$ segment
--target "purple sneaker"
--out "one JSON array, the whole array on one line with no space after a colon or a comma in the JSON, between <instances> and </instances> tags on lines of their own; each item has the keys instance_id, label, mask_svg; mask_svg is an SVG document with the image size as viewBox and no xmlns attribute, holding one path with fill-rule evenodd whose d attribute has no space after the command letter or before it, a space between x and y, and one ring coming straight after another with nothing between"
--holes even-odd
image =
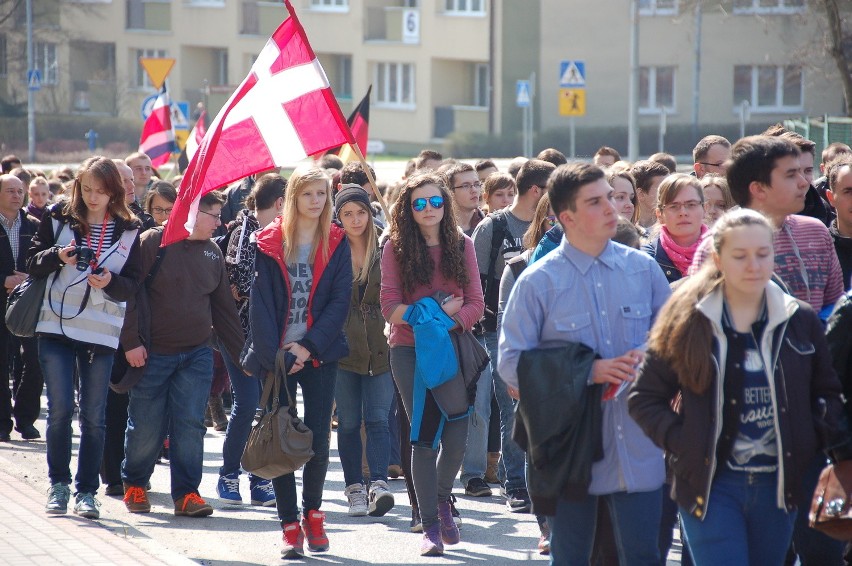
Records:
<instances>
[{"instance_id":1,"label":"purple sneaker","mask_svg":"<svg viewBox=\"0 0 852 566\"><path fill-rule=\"evenodd\" d=\"M459 529L454 520L452 513L452 506L449 499L438 504L438 514L440 525L441 537L444 543L449 545L458 544L460 541L460 536Z\"/></svg>"},{"instance_id":2,"label":"purple sneaker","mask_svg":"<svg viewBox=\"0 0 852 566\"><path fill-rule=\"evenodd\" d=\"M426 528L423 529L423 538L421 544L420 556L443 556L444 550L441 533L441 523L436 523Z\"/></svg>"}]
</instances>

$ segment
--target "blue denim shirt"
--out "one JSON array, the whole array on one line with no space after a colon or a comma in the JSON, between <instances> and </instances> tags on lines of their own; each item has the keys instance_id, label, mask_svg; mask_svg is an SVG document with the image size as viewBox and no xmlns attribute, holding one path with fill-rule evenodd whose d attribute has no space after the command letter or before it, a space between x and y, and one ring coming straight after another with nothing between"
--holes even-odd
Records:
<instances>
[{"instance_id":1,"label":"blue denim shirt","mask_svg":"<svg viewBox=\"0 0 852 566\"><path fill-rule=\"evenodd\" d=\"M581 342L592 348L603 358L617 357L631 349L644 348L648 332L658 311L669 297L670 289L665 277L651 256L611 241L598 257L592 257L576 249L563 238L558 249L527 268L520 276L511 293L505 310L499 344L498 369L505 383L518 388L517 363L521 352L535 348L554 346L565 341ZM644 434L627 412L626 392L622 392L616 399L603 402L603 440L604 458L593 465L590 493L598 495L623 491L638 492L654 490L663 484L665 476L662 452Z\"/></svg>"}]
</instances>

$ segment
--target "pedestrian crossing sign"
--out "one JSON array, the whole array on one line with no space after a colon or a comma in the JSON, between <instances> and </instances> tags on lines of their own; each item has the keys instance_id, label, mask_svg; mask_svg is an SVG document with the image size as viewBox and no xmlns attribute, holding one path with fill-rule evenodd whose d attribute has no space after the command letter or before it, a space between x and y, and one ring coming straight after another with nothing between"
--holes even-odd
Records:
<instances>
[{"instance_id":1,"label":"pedestrian crossing sign","mask_svg":"<svg viewBox=\"0 0 852 566\"><path fill-rule=\"evenodd\" d=\"M516 106L522 108L529 107L531 102L530 87L530 81L526 80L518 80L516 84Z\"/></svg>"},{"instance_id":2,"label":"pedestrian crossing sign","mask_svg":"<svg viewBox=\"0 0 852 566\"><path fill-rule=\"evenodd\" d=\"M565 116L585 116L586 112L586 91L582 88L560 88L559 107L560 115Z\"/></svg>"},{"instance_id":3,"label":"pedestrian crossing sign","mask_svg":"<svg viewBox=\"0 0 852 566\"><path fill-rule=\"evenodd\" d=\"M586 82L585 65L584 61L565 60L560 62L560 88L571 88L586 87Z\"/></svg>"},{"instance_id":4,"label":"pedestrian crossing sign","mask_svg":"<svg viewBox=\"0 0 852 566\"><path fill-rule=\"evenodd\" d=\"M41 77L41 73L39 69L32 69L27 71L27 83L29 91L37 91L41 89L42 78Z\"/></svg>"}]
</instances>

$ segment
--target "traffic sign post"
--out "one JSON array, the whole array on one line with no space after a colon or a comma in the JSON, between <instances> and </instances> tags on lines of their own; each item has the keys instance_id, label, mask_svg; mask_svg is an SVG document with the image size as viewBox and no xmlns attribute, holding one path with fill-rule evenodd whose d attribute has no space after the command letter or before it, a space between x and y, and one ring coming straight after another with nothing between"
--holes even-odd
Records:
<instances>
[{"instance_id":1,"label":"traffic sign post","mask_svg":"<svg viewBox=\"0 0 852 566\"><path fill-rule=\"evenodd\" d=\"M172 69L175 63L175 59L171 58L140 58L139 62L145 70L153 86L158 90L162 87L166 78Z\"/></svg>"},{"instance_id":2,"label":"traffic sign post","mask_svg":"<svg viewBox=\"0 0 852 566\"><path fill-rule=\"evenodd\" d=\"M573 159L576 155L575 117L586 115L586 70L584 61L572 60L564 60L560 63L559 72L559 109L560 115L570 117L569 123L570 131L570 155Z\"/></svg>"},{"instance_id":3,"label":"traffic sign post","mask_svg":"<svg viewBox=\"0 0 852 566\"><path fill-rule=\"evenodd\" d=\"M526 80L518 80L516 83L516 105L520 108L526 108L530 106L530 81Z\"/></svg>"},{"instance_id":4,"label":"traffic sign post","mask_svg":"<svg viewBox=\"0 0 852 566\"><path fill-rule=\"evenodd\" d=\"M535 79L535 74L532 73L529 80L518 80L516 83L516 106L522 109L523 155L532 157L532 146L533 112L532 101L534 94L532 85Z\"/></svg>"}]
</instances>

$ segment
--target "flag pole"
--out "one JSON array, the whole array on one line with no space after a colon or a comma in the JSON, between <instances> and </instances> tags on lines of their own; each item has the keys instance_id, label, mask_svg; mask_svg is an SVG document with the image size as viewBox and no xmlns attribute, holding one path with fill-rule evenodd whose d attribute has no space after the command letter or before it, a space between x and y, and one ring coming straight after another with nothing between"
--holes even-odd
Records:
<instances>
[{"instance_id":1,"label":"flag pole","mask_svg":"<svg viewBox=\"0 0 852 566\"><path fill-rule=\"evenodd\" d=\"M363 170L366 174L370 185L373 191L375 196L381 207L386 219L390 222L390 214L384 199L377 187L375 180L365 159L356 141L350 144L359 160Z\"/></svg>"}]
</instances>

